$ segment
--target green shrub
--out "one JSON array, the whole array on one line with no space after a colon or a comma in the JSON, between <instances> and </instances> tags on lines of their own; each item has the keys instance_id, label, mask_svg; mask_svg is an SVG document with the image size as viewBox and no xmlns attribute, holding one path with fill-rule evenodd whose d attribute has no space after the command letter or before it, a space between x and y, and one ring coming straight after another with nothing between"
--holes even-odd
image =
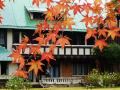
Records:
<instances>
[{"instance_id":1,"label":"green shrub","mask_svg":"<svg viewBox=\"0 0 120 90\"><path fill-rule=\"evenodd\" d=\"M98 83L100 80L100 78L97 78L101 75L100 74L96 69L93 69L88 75L86 78L87 83L91 84L95 86L99 86L99 83Z\"/></svg>"},{"instance_id":2,"label":"green shrub","mask_svg":"<svg viewBox=\"0 0 120 90\"><path fill-rule=\"evenodd\" d=\"M101 87L107 87L120 86L120 73L113 73L115 72L111 73L106 72L104 73L99 73L97 70L93 69L92 72L90 72L86 78L87 83L94 85L92 86Z\"/></svg>"},{"instance_id":3,"label":"green shrub","mask_svg":"<svg viewBox=\"0 0 120 90\"><path fill-rule=\"evenodd\" d=\"M113 81L112 81L116 86L120 86L120 73L114 73L113 71L112 78Z\"/></svg>"},{"instance_id":4,"label":"green shrub","mask_svg":"<svg viewBox=\"0 0 120 90\"><path fill-rule=\"evenodd\" d=\"M22 90L26 89L27 90L31 88L30 82L27 80L23 78L17 77L13 77L7 81L6 86L7 89L16 90Z\"/></svg>"},{"instance_id":5,"label":"green shrub","mask_svg":"<svg viewBox=\"0 0 120 90\"><path fill-rule=\"evenodd\" d=\"M94 48L93 50L94 52L93 53L95 57L96 58L100 60L100 61L105 60L112 64L115 63L120 63L119 57L120 59L120 53L119 55L120 51L120 44L114 43L112 43L107 46L109 47L105 47L102 52L98 49L100 48Z\"/></svg>"},{"instance_id":6,"label":"green shrub","mask_svg":"<svg viewBox=\"0 0 120 90\"><path fill-rule=\"evenodd\" d=\"M112 73L105 72L104 74L101 74L102 86L104 87L108 87L112 86L113 82L112 84L113 78L112 77Z\"/></svg>"}]
</instances>

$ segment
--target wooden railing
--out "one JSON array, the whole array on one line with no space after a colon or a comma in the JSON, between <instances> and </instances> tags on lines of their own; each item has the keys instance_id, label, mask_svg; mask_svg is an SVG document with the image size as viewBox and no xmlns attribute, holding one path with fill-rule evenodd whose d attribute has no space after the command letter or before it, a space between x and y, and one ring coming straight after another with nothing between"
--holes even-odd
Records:
<instances>
[{"instance_id":1,"label":"wooden railing","mask_svg":"<svg viewBox=\"0 0 120 90\"><path fill-rule=\"evenodd\" d=\"M60 45L57 45L54 51L54 55L64 55L68 56L71 55L69 56L74 55L82 55L80 56L87 55L93 55L93 48L92 50L93 45L65 45L65 48L62 49ZM47 52L49 49L49 45L45 45L47 46L42 46L41 48L41 52ZM26 48L24 53L21 54L29 54L30 49L28 48ZM17 48L15 47L19 45L20 44L13 44L13 48ZM29 47L31 44L28 44Z\"/></svg>"},{"instance_id":2,"label":"wooden railing","mask_svg":"<svg viewBox=\"0 0 120 90\"><path fill-rule=\"evenodd\" d=\"M9 75L0 75L0 80L3 79L1 80L5 79L6 79L6 80L11 78L11 76Z\"/></svg>"},{"instance_id":3,"label":"wooden railing","mask_svg":"<svg viewBox=\"0 0 120 90\"><path fill-rule=\"evenodd\" d=\"M73 84L79 84L83 82L85 80L81 77L59 77L57 78L42 78L42 80L40 80L40 83L45 84L68 84L66 85Z\"/></svg>"}]
</instances>

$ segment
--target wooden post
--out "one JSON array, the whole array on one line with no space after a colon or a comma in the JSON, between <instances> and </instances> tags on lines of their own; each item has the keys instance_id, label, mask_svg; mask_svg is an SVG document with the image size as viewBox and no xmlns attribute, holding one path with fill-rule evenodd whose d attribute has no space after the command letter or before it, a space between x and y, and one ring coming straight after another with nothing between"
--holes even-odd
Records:
<instances>
[{"instance_id":1,"label":"wooden post","mask_svg":"<svg viewBox=\"0 0 120 90\"><path fill-rule=\"evenodd\" d=\"M36 82L36 77L34 73L33 74L33 82Z\"/></svg>"},{"instance_id":2,"label":"wooden post","mask_svg":"<svg viewBox=\"0 0 120 90\"><path fill-rule=\"evenodd\" d=\"M96 68L99 72L100 70L100 61L98 60L95 61L96 65Z\"/></svg>"},{"instance_id":3,"label":"wooden post","mask_svg":"<svg viewBox=\"0 0 120 90\"><path fill-rule=\"evenodd\" d=\"M23 42L22 41L22 32L20 30L19 35L19 43Z\"/></svg>"},{"instance_id":4,"label":"wooden post","mask_svg":"<svg viewBox=\"0 0 120 90\"><path fill-rule=\"evenodd\" d=\"M1 61L0 63L0 76L1 74Z\"/></svg>"},{"instance_id":5,"label":"wooden post","mask_svg":"<svg viewBox=\"0 0 120 90\"><path fill-rule=\"evenodd\" d=\"M13 37L13 35L11 34L13 34L11 29L7 31L7 49L10 51L12 51Z\"/></svg>"}]
</instances>

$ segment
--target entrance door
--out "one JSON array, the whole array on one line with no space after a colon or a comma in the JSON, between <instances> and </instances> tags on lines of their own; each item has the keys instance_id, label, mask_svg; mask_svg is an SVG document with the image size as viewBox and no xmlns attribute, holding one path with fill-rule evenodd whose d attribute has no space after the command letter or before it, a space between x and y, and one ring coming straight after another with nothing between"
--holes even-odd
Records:
<instances>
[{"instance_id":1,"label":"entrance door","mask_svg":"<svg viewBox=\"0 0 120 90\"><path fill-rule=\"evenodd\" d=\"M54 65L56 66L53 66L48 69L48 73L50 74L50 77L59 77L60 75L60 70L59 65Z\"/></svg>"}]
</instances>

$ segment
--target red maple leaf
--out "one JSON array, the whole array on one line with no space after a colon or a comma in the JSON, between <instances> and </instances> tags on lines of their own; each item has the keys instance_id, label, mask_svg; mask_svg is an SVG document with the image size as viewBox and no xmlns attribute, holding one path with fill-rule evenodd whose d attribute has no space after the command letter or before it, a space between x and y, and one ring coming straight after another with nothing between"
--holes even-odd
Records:
<instances>
[{"instance_id":1,"label":"red maple leaf","mask_svg":"<svg viewBox=\"0 0 120 90\"><path fill-rule=\"evenodd\" d=\"M100 0L94 0L94 3L97 4L102 3L102 1Z\"/></svg>"},{"instance_id":2,"label":"red maple leaf","mask_svg":"<svg viewBox=\"0 0 120 90\"><path fill-rule=\"evenodd\" d=\"M34 40L38 42L39 45L45 44L44 35L42 33L40 36L34 39Z\"/></svg>"},{"instance_id":3,"label":"red maple leaf","mask_svg":"<svg viewBox=\"0 0 120 90\"><path fill-rule=\"evenodd\" d=\"M53 55L52 52L44 52L43 54L42 52L41 60L46 60L48 63L49 65L51 60L55 60Z\"/></svg>"},{"instance_id":4,"label":"red maple leaf","mask_svg":"<svg viewBox=\"0 0 120 90\"><path fill-rule=\"evenodd\" d=\"M110 18L106 18L105 22L108 27L111 28L116 27L117 26L116 19L114 16L116 16L111 14L113 13L108 13L108 17Z\"/></svg>"},{"instance_id":5,"label":"red maple leaf","mask_svg":"<svg viewBox=\"0 0 120 90\"><path fill-rule=\"evenodd\" d=\"M102 36L105 37L107 36L107 29L98 29L98 37Z\"/></svg>"},{"instance_id":6,"label":"red maple leaf","mask_svg":"<svg viewBox=\"0 0 120 90\"><path fill-rule=\"evenodd\" d=\"M84 3L81 8L84 10L81 10L86 12L87 15L91 10L93 8L91 7L91 3Z\"/></svg>"},{"instance_id":7,"label":"red maple leaf","mask_svg":"<svg viewBox=\"0 0 120 90\"><path fill-rule=\"evenodd\" d=\"M71 10L73 10L74 14L75 15L80 12L81 12L80 7L81 6L76 4L72 6L71 5Z\"/></svg>"},{"instance_id":8,"label":"red maple leaf","mask_svg":"<svg viewBox=\"0 0 120 90\"><path fill-rule=\"evenodd\" d=\"M22 69L24 67L25 63L25 61L23 57L19 52L18 50L15 50L12 52L13 53L8 56L11 57L13 59L12 62L13 63L18 63L19 65L19 69Z\"/></svg>"},{"instance_id":9,"label":"red maple leaf","mask_svg":"<svg viewBox=\"0 0 120 90\"><path fill-rule=\"evenodd\" d=\"M100 24L104 24L104 18L102 16L96 15L97 16L93 16L93 23L99 25Z\"/></svg>"},{"instance_id":10,"label":"red maple leaf","mask_svg":"<svg viewBox=\"0 0 120 90\"><path fill-rule=\"evenodd\" d=\"M27 48L27 43L29 42L29 38L28 37L24 35L24 39L23 37L22 41L19 46L17 46L16 50L20 51L19 52L23 51L24 53L26 46Z\"/></svg>"},{"instance_id":11,"label":"red maple leaf","mask_svg":"<svg viewBox=\"0 0 120 90\"><path fill-rule=\"evenodd\" d=\"M42 27L42 23L41 23L37 24L36 28L37 27L33 35L38 33L40 35L43 29Z\"/></svg>"},{"instance_id":12,"label":"red maple leaf","mask_svg":"<svg viewBox=\"0 0 120 90\"><path fill-rule=\"evenodd\" d=\"M20 52L17 50L13 50L12 54L11 54L8 56L12 58L14 62L19 62L19 59L21 56Z\"/></svg>"},{"instance_id":13,"label":"red maple leaf","mask_svg":"<svg viewBox=\"0 0 120 90\"><path fill-rule=\"evenodd\" d=\"M70 38L66 36L62 36L62 37L58 39L56 43L58 45L59 43L62 47L63 49L65 45L70 45L70 41L69 43Z\"/></svg>"},{"instance_id":14,"label":"red maple leaf","mask_svg":"<svg viewBox=\"0 0 120 90\"><path fill-rule=\"evenodd\" d=\"M51 44L49 47L49 52L52 52L54 55L54 50L56 46L56 44Z\"/></svg>"},{"instance_id":15,"label":"red maple leaf","mask_svg":"<svg viewBox=\"0 0 120 90\"><path fill-rule=\"evenodd\" d=\"M94 47L98 47L100 50L101 51L102 51L104 47L108 46L108 45L105 41L104 39L99 39L101 40L96 40L95 43Z\"/></svg>"},{"instance_id":16,"label":"red maple leaf","mask_svg":"<svg viewBox=\"0 0 120 90\"><path fill-rule=\"evenodd\" d=\"M17 49L20 53L21 51L24 52L26 47L27 47L27 43L21 43L18 47L17 45L16 51Z\"/></svg>"},{"instance_id":17,"label":"red maple leaf","mask_svg":"<svg viewBox=\"0 0 120 90\"><path fill-rule=\"evenodd\" d=\"M62 23L64 28L68 28L68 29L72 30L72 26L76 24L74 22L73 20L75 19L71 18L67 18L67 19L62 22L64 23Z\"/></svg>"},{"instance_id":18,"label":"red maple leaf","mask_svg":"<svg viewBox=\"0 0 120 90\"><path fill-rule=\"evenodd\" d=\"M19 69L23 69L23 68L25 64L25 59L22 57L20 57L19 62Z\"/></svg>"},{"instance_id":19,"label":"red maple leaf","mask_svg":"<svg viewBox=\"0 0 120 90\"><path fill-rule=\"evenodd\" d=\"M44 0L45 3L47 3L47 6L51 6L49 5L54 1L50 0Z\"/></svg>"},{"instance_id":20,"label":"red maple leaf","mask_svg":"<svg viewBox=\"0 0 120 90\"><path fill-rule=\"evenodd\" d=\"M53 21L54 19L54 17L53 8L48 8L46 12L45 11L46 17L45 15L45 20L48 20Z\"/></svg>"},{"instance_id":21,"label":"red maple leaf","mask_svg":"<svg viewBox=\"0 0 120 90\"><path fill-rule=\"evenodd\" d=\"M56 33L56 35L59 31L60 30L62 29L62 23L61 22L57 22L56 24L55 22L53 29Z\"/></svg>"},{"instance_id":22,"label":"red maple leaf","mask_svg":"<svg viewBox=\"0 0 120 90\"><path fill-rule=\"evenodd\" d=\"M111 28L111 30L107 30L108 34L106 38L107 40L110 36L114 41L115 37L116 37L120 34L118 33L120 30L119 28Z\"/></svg>"},{"instance_id":23,"label":"red maple leaf","mask_svg":"<svg viewBox=\"0 0 120 90\"><path fill-rule=\"evenodd\" d=\"M34 5L34 4L39 7L39 5L41 1L42 0L32 0L32 4Z\"/></svg>"},{"instance_id":24,"label":"red maple leaf","mask_svg":"<svg viewBox=\"0 0 120 90\"><path fill-rule=\"evenodd\" d=\"M0 9L4 9L2 8L6 5L4 5L4 1L2 0L0 0Z\"/></svg>"},{"instance_id":25,"label":"red maple leaf","mask_svg":"<svg viewBox=\"0 0 120 90\"><path fill-rule=\"evenodd\" d=\"M31 54L35 55L33 56L36 57L36 54L41 54L40 47L39 45L35 46L36 45L32 45L31 47L30 45L30 54Z\"/></svg>"},{"instance_id":26,"label":"red maple leaf","mask_svg":"<svg viewBox=\"0 0 120 90\"><path fill-rule=\"evenodd\" d=\"M22 43L28 43L29 41L29 39L25 34L23 40L22 38Z\"/></svg>"},{"instance_id":27,"label":"red maple leaf","mask_svg":"<svg viewBox=\"0 0 120 90\"><path fill-rule=\"evenodd\" d=\"M47 35L46 40L46 42L50 42L48 41L53 40L51 41L55 43L57 38L57 34L53 32L49 32Z\"/></svg>"},{"instance_id":28,"label":"red maple leaf","mask_svg":"<svg viewBox=\"0 0 120 90\"><path fill-rule=\"evenodd\" d=\"M101 4L97 4L99 3L95 4L92 6L92 9L93 13L98 14L100 14L103 9L101 6Z\"/></svg>"},{"instance_id":29,"label":"red maple leaf","mask_svg":"<svg viewBox=\"0 0 120 90\"><path fill-rule=\"evenodd\" d=\"M28 74L27 76L28 72L23 70L18 70L13 74L16 76L23 78L28 78Z\"/></svg>"},{"instance_id":30,"label":"red maple leaf","mask_svg":"<svg viewBox=\"0 0 120 90\"><path fill-rule=\"evenodd\" d=\"M96 38L97 31L89 28L87 30L87 35L86 33L85 40L86 40L92 37Z\"/></svg>"},{"instance_id":31,"label":"red maple leaf","mask_svg":"<svg viewBox=\"0 0 120 90\"><path fill-rule=\"evenodd\" d=\"M43 73L42 65L44 65L40 60L34 61L36 60L33 60L26 65L30 65L30 67L28 71L29 72L33 70L36 76L37 76L38 72L38 70L42 71Z\"/></svg>"},{"instance_id":32,"label":"red maple leaf","mask_svg":"<svg viewBox=\"0 0 120 90\"><path fill-rule=\"evenodd\" d=\"M93 17L91 16L86 15L81 21L85 23L85 24L87 28L89 24L92 25L93 23Z\"/></svg>"},{"instance_id":33,"label":"red maple leaf","mask_svg":"<svg viewBox=\"0 0 120 90\"><path fill-rule=\"evenodd\" d=\"M42 27L43 25L43 30L49 30L49 26L48 22L44 20L43 24Z\"/></svg>"}]
</instances>

